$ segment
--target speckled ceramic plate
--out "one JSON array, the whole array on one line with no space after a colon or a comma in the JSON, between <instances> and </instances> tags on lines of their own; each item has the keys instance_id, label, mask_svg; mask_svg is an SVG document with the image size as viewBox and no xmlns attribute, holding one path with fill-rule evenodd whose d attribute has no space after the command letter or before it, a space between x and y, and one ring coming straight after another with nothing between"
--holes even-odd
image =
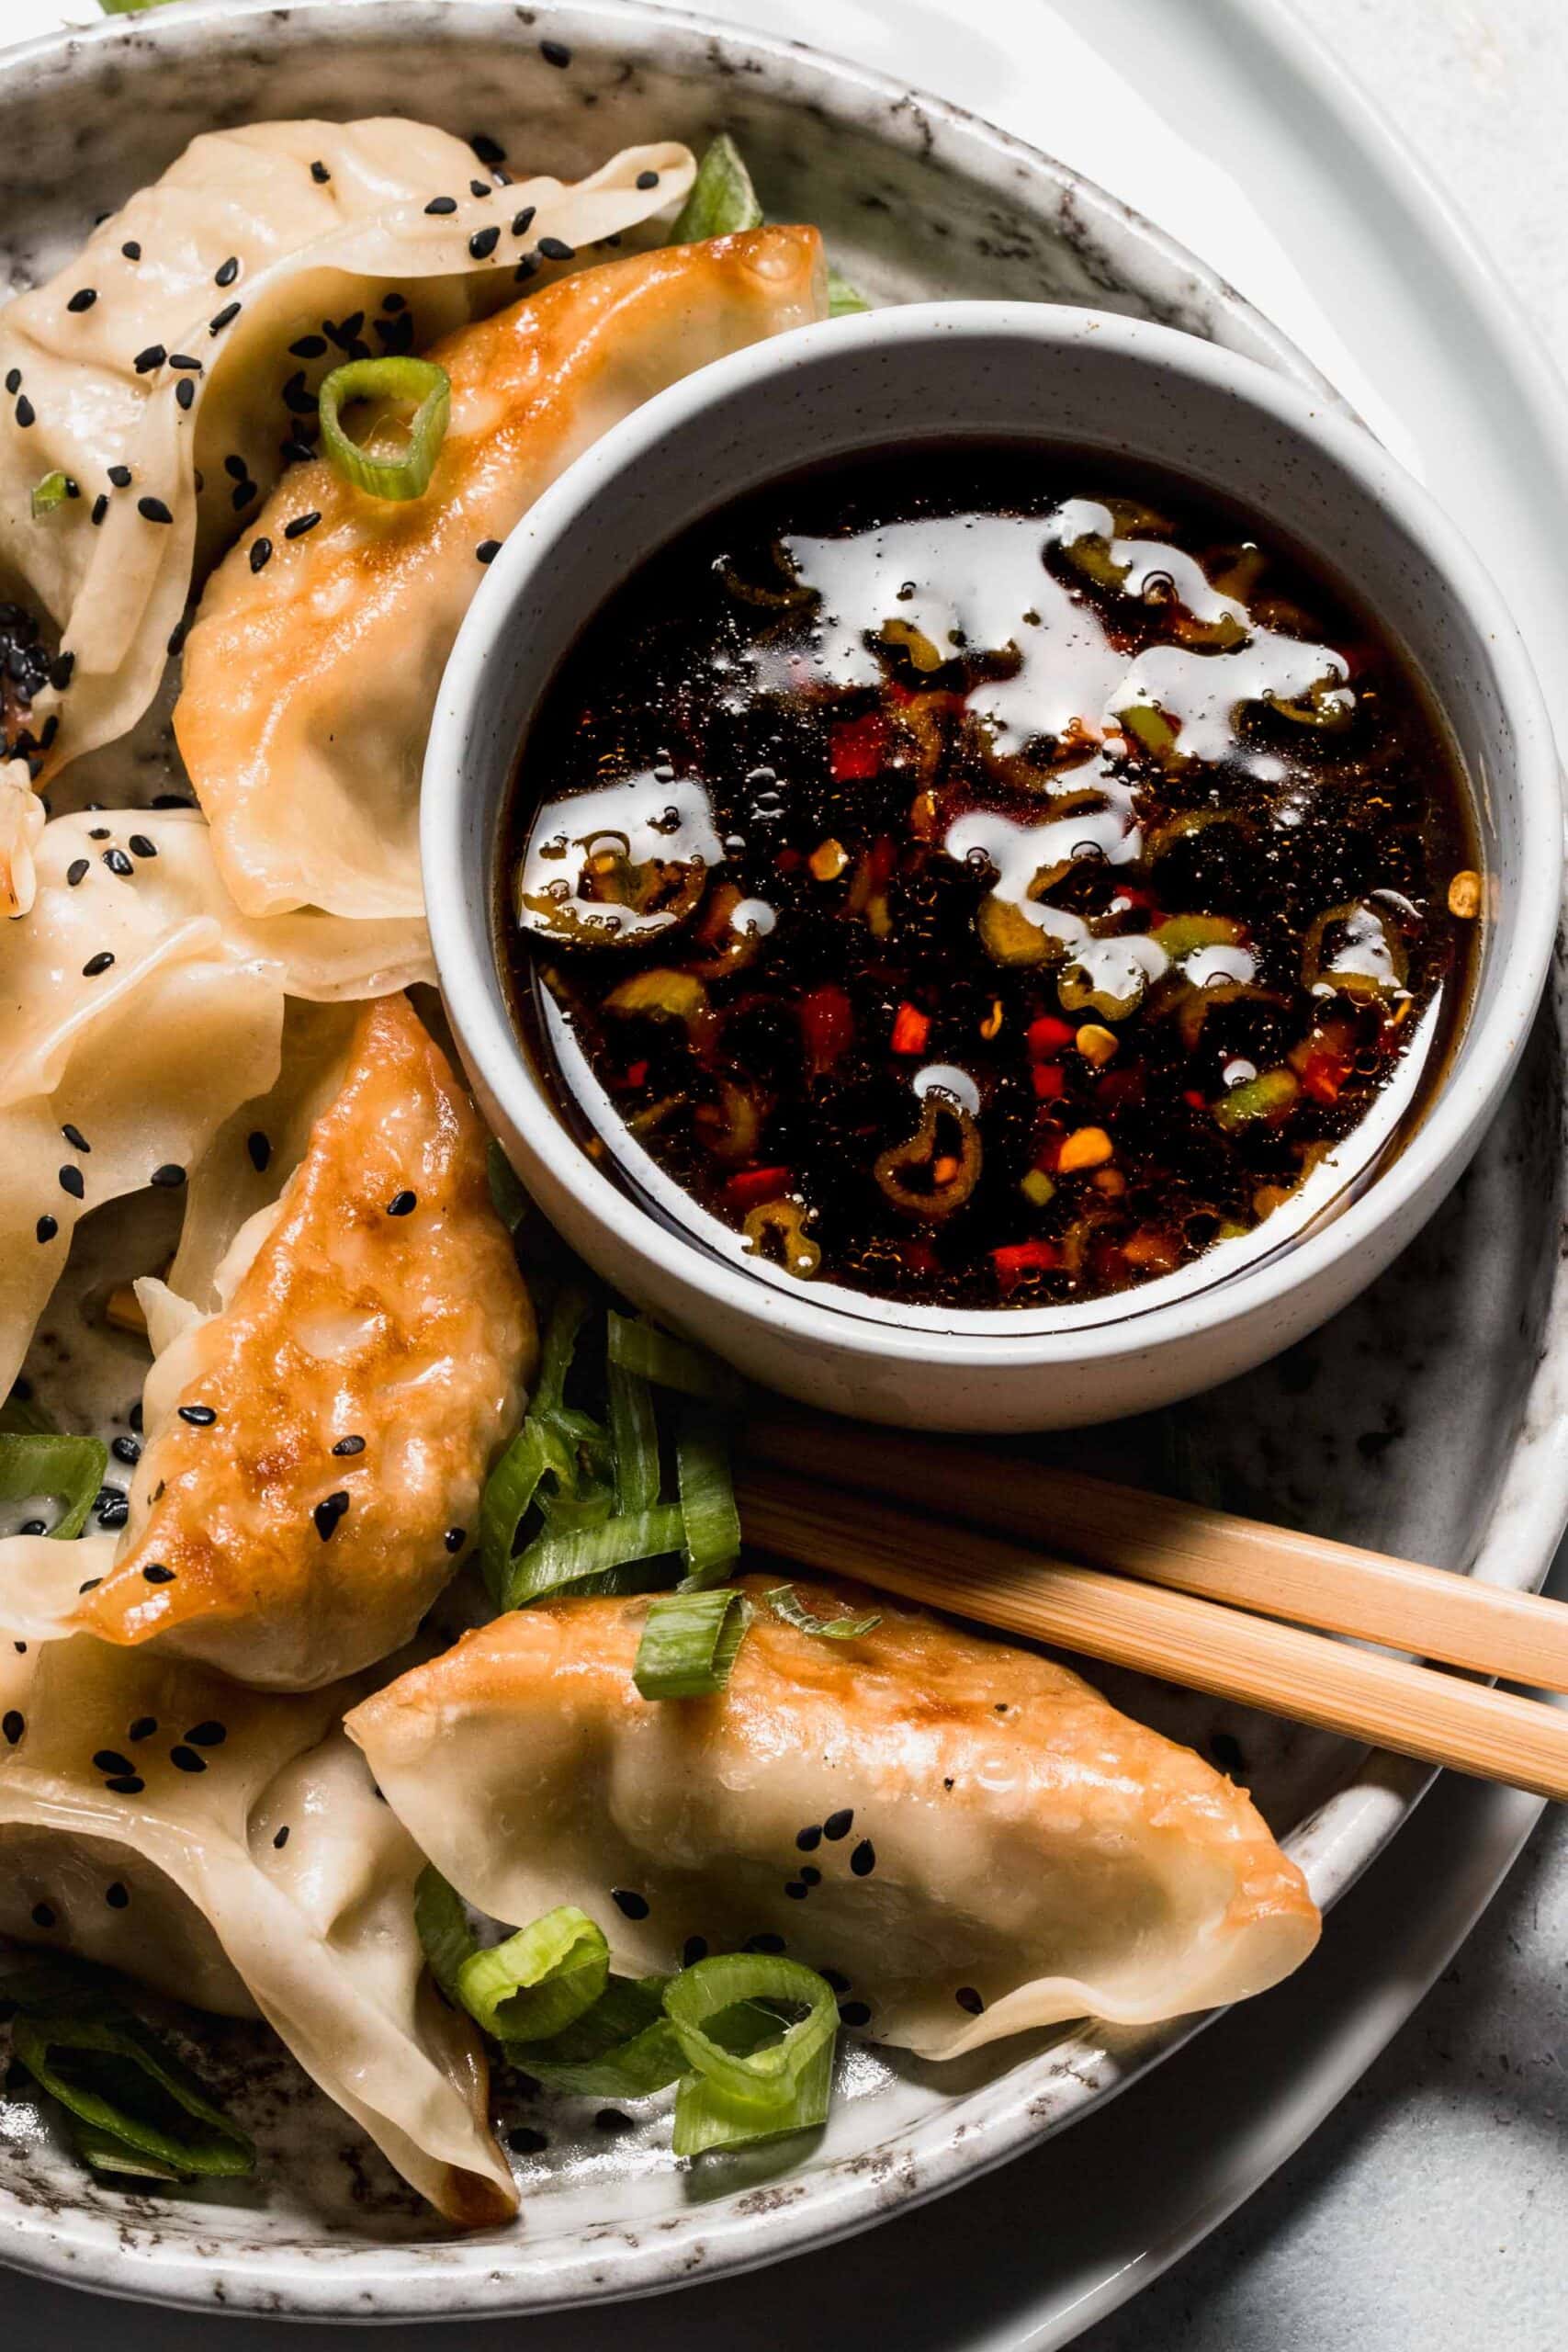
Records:
<instances>
[{"instance_id":1,"label":"speckled ceramic plate","mask_svg":"<svg viewBox=\"0 0 1568 2352\"><path fill-rule=\"evenodd\" d=\"M53 266L99 210L155 174L194 131L253 116L414 109L462 133L485 128L544 167L576 173L629 139L736 130L772 209L818 220L842 262L877 300L963 293L1083 300L1160 318L1312 378L1292 346L1169 239L1066 171L953 111L793 47L725 36L685 17L623 5L536 10L489 0L314 0L300 7L182 8L14 51L0 82L0 231L15 282ZM134 2198L84 2180L26 2099L0 2102L0 2256L110 2292L288 2314L393 2319L527 2310L652 2290L800 2250L953 2185L1073 2120L1190 2034L1191 2022L1156 2033L1108 2034L1095 2027L937 2069L850 2046L829 2128L813 2148L765 2151L692 2173L673 2165L657 2102L630 2136L596 2132L590 2109L502 2089L502 2120L543 2132L548 2146L520 2163L525 2217L509 2231L458 2241L433 2221L256 2029L201 2028L201 2062L256 2130L265 2158L256 2184L184 2198ZM1094 1458L1136 1479L1180 1479L1237 1505L1518 1585L1539 1579L1568 1506L1556 1246L1562 1189L1562 998L1544 1012L1511 1102L1468 1178L1407 1258L1335 1325L1241 1387L1093 1441ZM1419 1770L1179 1692L1104 1675L1113 1697L1244 1774L1326 1905L1377 1852L1425 1785ZM101 1278L89 1235L32 1367L46 1393L84 1395L80 1301ZM130 1349L96 1363L104 1419L122 1422L141 1374ZM141 739L138 797L164 787L167 748L155 727ZM542 58L545 38L571 51L562 69Z\"/></svg>"}]
</instances>

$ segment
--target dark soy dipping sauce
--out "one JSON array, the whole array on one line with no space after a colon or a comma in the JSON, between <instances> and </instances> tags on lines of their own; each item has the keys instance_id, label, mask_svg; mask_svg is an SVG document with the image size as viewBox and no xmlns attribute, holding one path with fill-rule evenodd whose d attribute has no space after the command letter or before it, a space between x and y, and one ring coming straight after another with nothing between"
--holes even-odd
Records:
<instances>
[{"instance_id":1,"label":"dark soy dipping sauce","mask_svg":"<svg viewBox=\"0 0 1568 2352\"><path fill-rule=\"evenodd\" d=\"M650 560L594 617L554 680L526 744L505 831L502 930L519 1015L595 1154L719 1247L800 1278L922 1306L983 1308L1088 1302L1174 1272L1279 1212L1331 1197L1404 1133L1459 1021L1482 895L1465 783L1447 735L1404 657L1370 616L1267 527L1186 485L1098 453L934 444L783 481L702 522Z\"/></svg>"}]
</instances>

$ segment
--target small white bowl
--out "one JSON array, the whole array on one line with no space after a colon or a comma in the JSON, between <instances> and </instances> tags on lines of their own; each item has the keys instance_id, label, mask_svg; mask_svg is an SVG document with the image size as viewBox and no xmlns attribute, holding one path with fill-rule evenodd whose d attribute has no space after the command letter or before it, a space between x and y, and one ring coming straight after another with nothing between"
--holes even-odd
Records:
<instances>
[{"instance_id":1,"label":"small white bowl","mask_svg":"<svg viewBox=\"0 0 1568 2352\"><path fill-rule=\"evenodd\" d=\"M749 1376L818 1406L906 1426L1000 1431L1076 1425L1150 1408L1236 1375L1292 1343L1349 1301L1408 1242L1462 1170L1497 1106L1529 1029L1552 952L1564 831L1557 754L1530 663L1495 584L1431 500L1360 427L1273 372L1201 340L1137 320L1042 304L947 303L888 310L801 330L716 364L659 396L587 451L513 533L477 594L445 674L425 761L421 838L430 928L450 1020L480 1101L530 1191L574 1249L629 1299L716 1351ZM1475 788L1489 896L1475 1001L1450 1068L1416 1129L1363 1190L1349 1184L1314 1222L1281 1240L1280 1220L1178 1273L1086 1306L974 1313L904 1309L735 1265L651 1215L583 1154L515 1033L492 935L500 819L523 737L559 662L604 598L654 549L730 498L808 464L923 439L1030 437L1159 465L1226 495L1282 530L1350 583L1416 664L1447 718Z\"/></svg>"}]
</instances>

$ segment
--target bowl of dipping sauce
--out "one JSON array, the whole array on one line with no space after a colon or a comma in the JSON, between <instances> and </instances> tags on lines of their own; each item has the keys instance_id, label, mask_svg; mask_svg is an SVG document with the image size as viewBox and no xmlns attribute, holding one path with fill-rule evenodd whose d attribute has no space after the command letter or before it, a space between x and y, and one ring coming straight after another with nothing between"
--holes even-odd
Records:
<instances>
[{"instance_id":1,"label":"bowl of dipping sauce","mask_svg":"<svg viewBox=\"0 0 1568 2352\"><path fill-rule=\"evenodd\" d=\"M895 1422L972 1430L1061 1426L1146 1408L1239 1373L1303 1334L1373 1278L1437 1204L1485 1131L1528 1029L1550 959L1562 860L1557 761L1535 680L1497 592L1429 499L1359 426L1257 365L1145 322L1046 306L944 303L831 322L739 355L663 393L583 457L513 534L477 595L443 684L424 775L425 895L448 1012L480 1098L525 1182L570 1244L626 1295L761 1381L814 1403Z\"/></svg>"}]
</instances>

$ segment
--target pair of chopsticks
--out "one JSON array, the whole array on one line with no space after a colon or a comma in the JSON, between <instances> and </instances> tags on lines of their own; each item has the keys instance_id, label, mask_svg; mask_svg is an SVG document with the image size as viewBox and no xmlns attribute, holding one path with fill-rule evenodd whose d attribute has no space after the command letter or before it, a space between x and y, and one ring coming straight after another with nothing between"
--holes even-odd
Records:
<instances>
[{"instance_id":1,"label":"pair of chopsticks","mask_svg":"<svg viewBox=\"0 0 1568 2352\"><path fill-rule=\"evenodd\" d=\"M1322 1638L1341 1634L1474 1672L1568 1693L1568 1605L963 1443L784 1414L755 1419L748 1429L737 1489L748 1544L804 1566L849 1577L901 1597L1468 1773L1568 1802L1568 1712L1416 1663Z\"/></svg>"}]
</instances>

